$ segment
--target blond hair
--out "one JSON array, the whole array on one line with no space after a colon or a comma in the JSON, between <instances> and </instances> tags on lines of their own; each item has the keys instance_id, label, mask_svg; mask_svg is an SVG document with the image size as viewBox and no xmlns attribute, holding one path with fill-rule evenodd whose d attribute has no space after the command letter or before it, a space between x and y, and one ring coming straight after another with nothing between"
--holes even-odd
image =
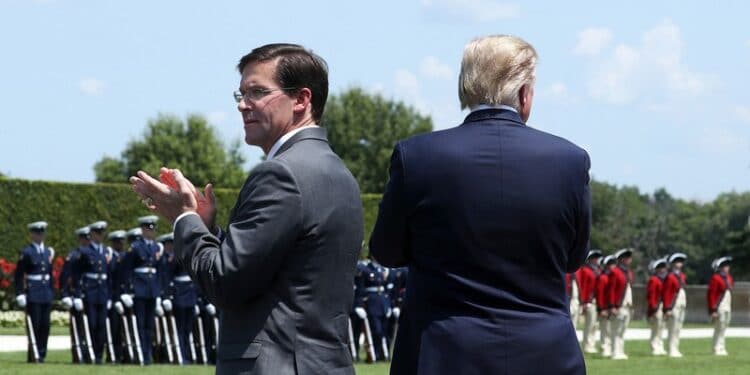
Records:
<instances>
[{"instance_id":1,"label":"blond hair","mask_svg":"<svg viewBox=\"0 0 750 375\"><path fill-rule=\"evenodd\" d=\"M462 109L475 107L481 104L497 105L501 104L510 106L520 110L520 105L518 93L522 86L528 84L533 85L535 78L535 69L538 56L534 48L527 42L517 37L505 35L492 35L474 39L467 44L464 50L459 79L459 97Z\"/></svg>"}]
</instances>

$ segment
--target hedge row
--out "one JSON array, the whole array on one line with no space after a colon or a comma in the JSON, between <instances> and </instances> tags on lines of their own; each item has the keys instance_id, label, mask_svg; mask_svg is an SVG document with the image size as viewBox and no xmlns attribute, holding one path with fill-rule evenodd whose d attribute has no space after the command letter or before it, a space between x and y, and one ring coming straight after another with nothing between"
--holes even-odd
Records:
<instances>
[{"instance_id":1,"label":"hedge row","mask_svg":"<svg viewBox=\"0 0 750 375\"><path fill-rule=\"evenodd\" d=\"M64 255L77 246L77 241L74 230L98 220L106 220L109 224L108 230L127 229L136 227L138 217L150 214L127 184L111 184L105 183L87 184L21 180L0 178L0 196L2 200L0 204L0 258L17 261L19 250L29 242L27 224L36 221L43 220L49 223L45 243L56 249L58 255ZM238 193L237 189L216 189L218 207L218 223L226 224L228 215L235 202ZM377 214L377 205L381 196L374 194L364 194L362 198L364 208L365 238L369 237L370 232ZM168 233L172 228L163 220L157 227L158 233Z\"/></svg>"}]
</instances>

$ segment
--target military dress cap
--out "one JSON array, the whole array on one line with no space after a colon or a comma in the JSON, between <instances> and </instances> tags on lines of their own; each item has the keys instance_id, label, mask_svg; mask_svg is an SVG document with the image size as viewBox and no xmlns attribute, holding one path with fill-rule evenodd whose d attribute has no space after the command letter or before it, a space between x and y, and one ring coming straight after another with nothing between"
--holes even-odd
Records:
<instances>
[{"instance_id":1,"label":"military dress cap","mask_svg":"<svg viewBox=\"0 0 750 375\"><path fill-rule=\"evenodd\" d=\"M679 261L684 261L687 259L687 255L686 254L677 252L678 253L671 254L668 259L669 264L670 263L673 263Z\"/></svg>"},{"instance_id":2,"label":"military dress cap","mask_svg":"<svg viewBox=\"0 0 750 375\"><path fill-rule=\"evenodd\" d=\"M89 225L90 230L95 231L102 231L106 229L107 227L107 222L105 221L98 221Z\"/></svg>"},{"instance_id":3,"label":"military dress cap","mask_svg":"<svg viewBox=\"0 0 750 375\"><path fill-rule=\"evenodd\" d=\"M75 230L75 234L79 236L87 236L90 234L90 230L89 226L84 226L86 227L82 227Z\"/></svg>"},{"instance_id":4,"label":"military dress cap","mask_svg":"<svg viewBox=\"0 0 750 375\"><path fill-rule=\"evenodd\" d=\"M158 216L154 215L149 215L147 216L139 217L137 222L141 225L155 224L158 220Z\"/></svg>"},{"instance_id":5,"label":"military dress cap","mask_svg":"<svg viewBox=\"0 0 750 375\"><path fill-rule=\"evenodd\" d=\"M43 221L39 221L28 224L27 227L30 231L43 231L47 228L48 224L47 222Z\"/></svg>"},{"instance_id":6,"label":"military dress cap","mask_svg":"<svg viewBox=\"0 0 750 375\"><path fill-rule=\"evenodd\" d=\"M146 227L150 229L154 229L158 220L158 216L152 215L148 215L150 216L145 216L138 218L139 225L142 227Z\"/></svg>"},{"instance_id":7,"label":"military dress cap","mask_svg":"<svg viewBox=\"0 0 750 375\"><path fill-rule=\"evenodd\" d=\"M125 239L127 235L127 232L123 230L117 230L109 233L108 238L110 240Z\"/></svg>"},{"instance_id":8,"label":"military dress cap","mask_svg":"<svg viewBox=\"0 0 750 375\"><path fill-rule=\"evenodd\" d=\"M598 258L603 256L603 254L601 250L595 249L593 249L588 252L587 259L594 258Z\"/></svg>"},{"instance_id":9,"label":"military dress cap","mask_svg":"<svg viewBox=\"0 0 750 375\"><path fill-rule=\"evenodd\" d=\"M631 248L623 248L614 253L614 255L615 259L619 259L623 257L627 257L632 256L632 252L633 252Z\"/></svg>"},{"instance_id":10,"label":"military dress cap","mask_svg":"<svg viewBox=\"0 0 750 375\"><path fill-rule=\"evenodd\" d=\"M721 267L732 262L733 258L730 256L725 256L715 259L712 263L712 268L714 272L718 272Z\"/></svg>"},{"instance_id":11,"label":"military dress cap","mask_svg":"<svg viewBox=\"0 0 750 375\"><path fill-rule=\"evenodd\" d=\"M163 243L169 241L174 241L174 233L172 232L173 233L168 233L157 237L156 240L158 242Z\"/></svg>"},{"instance_id":12,"label":"military dress cap","mask_svg":"<svg viewBox=\"0 0 750 375\"><path fill-rule=\"evenodd\" d=\"M603 265L607 265L615 263L616 259L614 255L608 255L607 257L606 255L602 261Z\"/></svg>"},{"instance_id":13,"label":"military dress cap","mask_svg":"<svg viewBox=\"0 0 750 375\"><path fill-rule=\"evenodd\" d=\"M133 228L127 231L127 237L137 237L142 236L142 231L140 227L136 227L138 228Z\"/></svg>"},{"instance_id":14,"label":"military dress cap","mask_svg":"<svg viewBox=\"0 0 750 375\"><path fill-rule=\"evenodd\" d=\"M659 259L652 260L649 264L648 266L649 272L653 273L658 268L662 267L666 267L668 264L666 259L664 258L657 258Z\"/></svg>"}]
</instances>

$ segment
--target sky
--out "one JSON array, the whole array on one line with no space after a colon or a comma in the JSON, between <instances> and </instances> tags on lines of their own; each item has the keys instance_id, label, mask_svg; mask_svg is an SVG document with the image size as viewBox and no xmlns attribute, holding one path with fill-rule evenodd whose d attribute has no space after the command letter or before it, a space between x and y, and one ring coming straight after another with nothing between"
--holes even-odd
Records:
<instances>
[{"instance_id":1,"label":"sky","mask_svg":"<svg viewBox=\"0 0 750 375\"><path fill-rule=\"evenodd\" d=\"M256 46L276 42L300 43L322 56L329 64L330 93L336 94L355 86L406 103L432 117L436 130L459 125L467 113L460 110L457 94L457 77L464 44L476 37L491 34L513 34L533 44L539 55L534 102L528 125L566 138L588 150L592 161L591 174L595 179L618 185L635 185L648 194L662 187L676 197L707 202L724 192L750 190L750 53L749 1L649 1L607 2L598 1L534 2L478 0L326 1L297 2L221 1L0 0L0 172L15 178L91 183L94 179L93 165L104 156L119 157L128 141L141 137L148 120L162 113L184 117L195 113L205 115L226 143L243 137L242 123L231 94L238 86L237 60ZM248 169L259 160L262 150L247 145Z\"/></svg>"}]
</instances>

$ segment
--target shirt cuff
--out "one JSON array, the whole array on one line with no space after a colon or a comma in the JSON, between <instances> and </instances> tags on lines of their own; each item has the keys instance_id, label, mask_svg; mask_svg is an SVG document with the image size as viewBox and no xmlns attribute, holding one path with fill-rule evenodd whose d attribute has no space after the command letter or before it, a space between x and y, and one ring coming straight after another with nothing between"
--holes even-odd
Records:
<instances>
[{"instance_id":1,"label":"shirt cuff","mask_svg":"<svg viewBox=\"0 0 750 375\"><path fill-rule=\"evenodd\" d=\"M192 211L187 211L178 216L175 220L173 226L173 232L177 231L176 230L176 227L179 221L183 218L190 215L194 215L198 216L198 214L196 212Z\"/></svg>"}]
</instances>

